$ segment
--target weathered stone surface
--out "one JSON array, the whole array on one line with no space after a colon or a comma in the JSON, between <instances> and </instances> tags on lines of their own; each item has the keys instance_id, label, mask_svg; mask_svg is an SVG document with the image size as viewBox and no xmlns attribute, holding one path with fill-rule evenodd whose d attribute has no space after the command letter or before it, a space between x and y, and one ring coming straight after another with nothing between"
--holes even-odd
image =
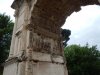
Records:
<instances>
[{"instance_id":1,"label":"weathered stone surface","mask_svg":"<svg viewBox=\"0 0 100 75\"><path fill-rule=\"evenodd\" d=\"M38 52L33 52L32 55L32 60L37 61L41 61L45 62L43 61L48 62L61 63L61 64L64 63L64 58L61 56L56 56L58 55L53 56L50 54Z\"/></svg>"},{"instance_id":2,"label":"weathered stone surface","mask_svg":"<svg viewBox=\"0 0 100 75\"><path fill-rule=\"evenodd\" d=\"M59 27L60 27L64 24L65 20L69 15L75 11L79 11L81 9L80 6L90 5L94 4L98 4L99 6L99 4L98 0L69 0L71 1L67 0L56 0L58 1L54 0L51 0L50 2L47 0L35 0L34 10L33 10L31 14L32 14L32 19L33 23L37 26L39 26L46 29L51 31L52 32L58 33L59 31ZM12 6L15 10L17 7L17 6L21 6L20 3L20 1L15 0L15 1ZM33 0L29 1L28 2L30 6L29 8L31 9L32 3L31 3ZM17 4L15 7L15 3L17 2ZM22 2L25 0L21 0Z\"/></svg>"},{"instance_id":3,"label":"weathered stone surface","mask_svg":"<svg viewBox=\"0 0 100 75\"><path fill-rule=\"evenodd\" d=\"M33 52L32 55L32 59L35 60L40 61L44 61L51 62L51 55L49 54L38 52Z\"/></svg>"},{"instance_id":4,"label":"weathered stone surface","mask_svg":"<svg viewBox=\"0 0 100 75\"><path fill-rule=\"evenodd\" d=\"M17 66L18 63L11 63L13 64L6 65L4 69L3 75L17 75L18 64Z\"/></svg>"},{"instance_id":5,"label":"weathered stone surface","mask_svg":"<svg viewBox=\"0 0 100 75\"><path fill-rule=\"evenodd\" d=\"M21 62L19 63L18 64L17 75L25 75L25 73L26 63L25 62Z\"/></svg>"},{"instance_id":6,"label":"weathered stone surface","mask_svg":"<svg viewBox=\"0 0 100 75\"><path fill-rule=\"evenodd\" d=\"M56 63L64 63L64 58L61 56L52 56L52 61Z\"/></svg>"},{"instance_id":7,"label":"weathered stone surface","mask_svg":"<svg viewBox=\"0 0 100 75\"><path fill-rule=\"evenodd\" d=\"M65 70L64 65L51 63L43 62L37 62L39 63L34 63L33 66L33 75L65 75ZM67 75L67 74L66 73L66 75Z\"/></svg>"},{"instance_id":8,"label":"weathered stone surface","mask_svg":"<svg viewBox=\"0 0 100 75\"><path fill-rule=\"evenodd\" d=\"M34 24L42 27L46 29L49 28L47 26L52 26L53 28L53 31L51 28L52 31L50 32L56 32L54 29L58 29L54 27L60 27L64 24L65 20L69 15L75 11L79 11L81 9L80 6L84 6L90 4L90 5L93 4L99 4L98 0L69 0L71 1L67 0L58 0L60 1L56 0L58 1L54 0L51 0L50 2L47 0L37 0L37 3L35 4L34 9L32 13L33 14L35 15L32 15L33 20ZM56 31L59 32L59 31L60 30ZM45 24L46 26L44 26ZM40 22L37 22L38 21Z\"/></svg>"},{"instance_id":9,"label":"weathered stone surface","mask_svg":"<svg viewBox=\"0 0 100 75\"><path fill-rule=\"evenodd\" d=\"M35 34L32 30L30 33L30 43L29 41L30 45L30 48L31 46L32 50L37 52L48 53L49 55L49 53L58 55L62 55L63 53L62 54L63 51L61 47L62 47L61 44L60 40L55 39L51 38L48 37L44 35L40 35L36 33ZM46 34L52 36L54 35Z\"/></svg>"}]
</instances>

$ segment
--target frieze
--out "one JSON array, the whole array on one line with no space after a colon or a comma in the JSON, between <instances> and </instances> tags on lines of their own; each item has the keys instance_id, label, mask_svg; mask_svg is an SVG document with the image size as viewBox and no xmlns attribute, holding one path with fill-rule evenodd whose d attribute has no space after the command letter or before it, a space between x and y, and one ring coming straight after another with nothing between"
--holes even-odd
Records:
<instances>
[{"instance_id":1,"label":"frieze","mask_svg":"<svg viewBox=\"0 0 100 75\"><path fill-rule=\"evenodd\" d=\"M59 41L57 40L52 42L54 42L53 48L51 53L55 55L56 54L57 55L61 55L62 57L63 52L62 54L63 51L61 46L60 39Z\"/></svg>"},{"instance_id":2,"label":"frieze","mask_svg":"<svg viewBox=\"0 0 100 75\"><path fill-rule=\"evenodd\" d=\"M49 40L37 35L36 33L30 32L30 45L33 49L35 51L39 51L48 53L49 51L50 53L51 48L51 44Z\"/></svg>"},{"instance_id":3,"label":"frieze","mask_svg":"<svg viewBox=\"0 0 100 75\"><path fill-rule=\"evenodd\" d=\"M54 41L52 38L49 38L43 35L38 35L38 34L33 32L32 30L30 33L30 46L33 50L34 51L46 53L56 54L61 55L62 54L62 50L60 44L61 46L60 42L59 44L57 40Z\"/></svg>"}]
</instances>

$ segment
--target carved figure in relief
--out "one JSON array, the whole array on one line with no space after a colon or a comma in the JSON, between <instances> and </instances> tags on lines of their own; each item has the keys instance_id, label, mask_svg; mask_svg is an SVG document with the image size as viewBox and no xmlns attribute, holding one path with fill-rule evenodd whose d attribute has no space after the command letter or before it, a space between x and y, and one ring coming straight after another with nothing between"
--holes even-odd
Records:
<instances>
[{"instance_id":1,"label":"carved figure in relief","mask_svg":"<svg viewBox=\"0 0 100 75\"><path fill-rule=\"evenodd\" d=\"M50 52L51 48L51 42L49 41L45 38L40 37L40 36L35 33L32 33L31 37L32 35L31 39L33 40L31 42L33 50L36 51L46 52Z\"/></svg>"},{"instance_id":2,"label":"carved figure in relief","mask_svg":"<svg viewBox=\"0 0 100 75\"><path fill-rule=\"evenodd\" d=\"M59 41L54 41L53 50L52 52L53 54L62 55L61 49L62 50L60 47L60 43L57 42Z\"/></svg>"},{"instance_id":3,"label":"carved figure in relief","mask_svg":"<svg viewBox=\"0 0 100 75\"><path fill-rule=\"evenodd\" d=\"M31 35L31 42L30 40L31 47L33 50L34 51L46 53L50 53L60 55L58 54L62 55L62 49L60 45L61 45L60 41L58 40L54 40L53 38L51 42L51 38L46 37L40 34L39 36L36 32L35 34L32 30Z\"/></svg>"}]
</instances>

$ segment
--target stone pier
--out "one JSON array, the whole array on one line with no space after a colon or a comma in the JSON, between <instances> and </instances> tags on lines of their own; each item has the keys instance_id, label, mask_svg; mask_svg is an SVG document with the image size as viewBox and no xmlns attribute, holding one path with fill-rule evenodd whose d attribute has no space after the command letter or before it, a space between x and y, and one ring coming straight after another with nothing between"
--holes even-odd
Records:
<instances>
[{"instance_id":1,"label":"stone pier","mask_svg":"<svg viewBox=\"0 0 100 75\"><path fill-rule=\"evenodd\" d=\"M72 12L77 11L79 11L81 5L94 4L99 4L98 0L14 0L14 1L11 6L14 10L15 8L15 15L14 13L15 19L15 23L13 31L11 46L9 56L5 63L3 75L68 75L65 59L64 57L61 32L61 27L64 23L68 15L69 16Z\"/></svg>"}]
</instances>

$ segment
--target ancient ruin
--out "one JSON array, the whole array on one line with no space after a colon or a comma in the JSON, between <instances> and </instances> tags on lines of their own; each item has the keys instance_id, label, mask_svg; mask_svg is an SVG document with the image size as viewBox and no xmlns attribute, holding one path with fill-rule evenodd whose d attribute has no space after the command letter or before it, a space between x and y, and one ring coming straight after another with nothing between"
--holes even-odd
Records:
<instances>
[{"instance_id":1,"label":"ancient ruin","mask_svg":"<svg viewBox=\"0 0 100 75\"><path fill-rule=\"evenodd\" d=\"M14 0L13 4L11 6L14 10L15 8L15 15L14 13L15 19L15 24L14 26L12 39L10 51L9 56L5 63L4 67L4 71L3 75L68 75L66 64L64 57L62 41L61 32L61 27L64 23L66 19L69 15L75 11L79 11L81 9L80 6L91 5L95 4L99 5L99 3L100 1L96 0Z\"/></svg>"}]
</instances>

